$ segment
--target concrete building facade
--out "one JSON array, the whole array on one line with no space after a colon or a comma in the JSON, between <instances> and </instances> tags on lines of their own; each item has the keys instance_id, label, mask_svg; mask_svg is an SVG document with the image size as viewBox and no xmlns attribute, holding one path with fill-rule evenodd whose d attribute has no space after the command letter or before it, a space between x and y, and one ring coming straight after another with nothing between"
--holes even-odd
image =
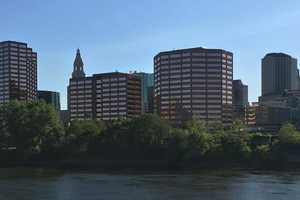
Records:
<instances>
[{"instance_id":1,"label":"concrete building facade","mask_svg":"<svg viewBox=\"0 0 300 200\"><path fill-rule=\"evenodd\" d=\"M11 41L0 42L0 104L6 103L12 100L31 101L37 99L37 53L32 50L26 43Z\"/></svg>"},{"instance_id":2,"label":"concrete building facade","mask_svg":"<svg viewBox=\"0 0 300 200\"><path fill-rule=\"evenodd\" d=\"M295 90L299 89L299 72L297 68L297 60L289 55L282 53L268 53L262 60L262 96L270 95L275 94L280 94L287 90Z\"/></svg>"},{"instance_id":3,"label":"concrete building facade","mask_svg":"<svg viewBox=\"0 0 300 200\"><path fill-rule=\"evenodd\" d=\"M133 118L141 115L141 79L137 75L117 72L98 74L86 77L84 72L82 58L78 49L74 63L74 68L71 80L70 78L68 89L68 108L70 116L70 120L113 120L123 118Z\"/></svg>"},{"instance_id":4,"label":"concrete building facade","mask_svg":"<svg viewBox=\"0 0 300 200\"><path fill-rule=\"evenodd\" d=\"M300 127L300 90L286 90L281 94L276 94L264 96L260 97L259 102L259 108L257 116L257 124L262 127L266 130L271 130L269 131L277 132L283 124L289 122L294 124Z\"/></svg>"},{"instance_id":5,"label":"concrete building facade","mask_svg":"<svg viewBox=\"0 0 300 200\"><path fill-rule=\"evenodd\" d=\"M192 117L196 117L207 122L220 122L226 125L230 125L232 121L232 87L233 65L233 55L231 52L219 49L191 48L158 53L154 58L154 72L155 78L154 85L154 92L155 110L161 117L168 120L174 124L180 125Z\"/></svg>"}]
</instances>

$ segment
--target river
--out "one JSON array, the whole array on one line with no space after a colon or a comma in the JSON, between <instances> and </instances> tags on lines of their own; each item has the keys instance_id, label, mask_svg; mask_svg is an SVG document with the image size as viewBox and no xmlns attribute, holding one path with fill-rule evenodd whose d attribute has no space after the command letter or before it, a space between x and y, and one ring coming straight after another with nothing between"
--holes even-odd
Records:
<instances>
[{"instance_id":1,"label":"river","mask_svg":"<svg viewBox=\"0 0 300 200\"><path fill-rule=\"evenodd\" d=\"M244 170L208 171L202 171L190 173L109 173L83 172L70 172L53 170L35 169L18 169L0 169L0 200L68 200L120 200L169 200L201 199L224 200L267 200L300 199L300 172L285 172L255 171Z\"/></svg>"}]
</instances>

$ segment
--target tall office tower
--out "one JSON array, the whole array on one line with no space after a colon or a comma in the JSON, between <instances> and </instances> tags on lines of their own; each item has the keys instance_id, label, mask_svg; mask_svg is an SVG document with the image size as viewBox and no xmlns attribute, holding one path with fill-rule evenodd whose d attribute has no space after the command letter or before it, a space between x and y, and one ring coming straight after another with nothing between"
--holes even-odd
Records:
<instances>
[{"instance_id":1,"label":"tall office tower","mask_svg":"<svg viewBox=\"0 0 300 200\"><path fill-rule=\"evenodd\" d=\"M154 103L153 99L154 85L154 74L152 73L148 73L140 72L138 73L133 73L136 75L140 77L141 79L141 85L142 103L142 112L145 113L153 113L154 111Z\"/></svg>"},{"instance_id":2,"label":"tall office tower","mask_svg":"<svg viewBox=\"0 0 300 200\"><path fill-rule=\"evenodd\" d=\"M141 79L137 76L133 74L122 73L116 72L99 74L95 74L92 76L86 77L83 70L83 63L78 49L74 63L74 70L72 74L72 77L69 82L68 91L68 107L70 115L70 120L112 120L122 118L133 118L139 116L141 113Z\"/></svg>"},{"instance_id":3,"label":"tall office tower","mask_svg":"<svg viewBox=\"0 0 300 200\"><path fill-rule=\"evenodd\" d=\"M67 88L68 96L68 109L70 117L70 119L92 119L93 117L93 113L92 108L93 110L92 101L92 77L85 77L84 66L79 49L77 49L76 55L75 59L73 63L73 70L71 79L69 80L69 84Z\"/></svg>"},{"instance_id":4,"label":"tall office tower","mask_svg":"<svg viewBox=\"0 0 300 200\"><path fill-rule=\"evenodd\" d=\"M240 80L233 80L233 118L236 120L240 120L244 122L246 122L246 109L249 103L248 102L248 86L243 84L244 83Z\"/></svg>"},{"instance_id":5,"label":"tall office tower","mask_svg":"<svg viewBox=\"0 0 300 200\"><path fill-rule=\"evenodd\" d=\"M187 120L194 116L202 120L209 122L221 122L226 126L231 124L232 120L232 84L233 62L233 53L219 49L192 48L163 52L160 53L154 57L154 61L155 89L154 93L155 109L161 117L170 121L174 124L179 126Z\"/></svg>"},{"instance_id":6,"label":"tall office tower","mask_svg":"<svg viewBox=\"0 0 300 200\"><path fill-rule=\"evenodd\" d=\"M6 103L12 100L16 100L29 101L37 99L37 53L33 52L31 48L28 47L26 43L17 42L13 41L5 41L0 43L0 104Z\"/></svg>"},{"instance_id":7,"label":"tall office tower","mask_svg":"<svg viewBox=\"0 0 300 200\"><path fill-rule=\"evenodd\" d=\"M242 106L247 106L248 104L248 86L243 84L244 83L240 80L233 80L233 105Z\"/></svg>"},{"instance_id":8,"label":"tall office tower","mask_svg":"<svg viewBox=\"0 0 300 200\"><path fill-rule=\"evenodd\" d=\"M101 120L112 120L120 118L133 118L141 115L141 82L140 78L132 74L129 74L117 72L112 73L96 74L93 77L95 88L95 118Z\"/></svg>"},{"instance_id":9,"label":"tall office tower","mask_svg":"<svg viewBox=\"0 0 300 200\"><path fill-rule=\"evenodd\" d=\"M289 55L282 53L270 53L265 56L262 60L262 96L274 94L283 94L284 90L289 89L294 90L299 89L299 73L297 67L297 60Z\"/></svg>"},{"instance_id":10,"label":"tall office tower","mask_svg":"<svg viewBox=\"0 0 300 200\"><path fill-rule=\"evenodd\" d=\"M47 104L51 105L58 111L60 111L60 96L59 92L49 91L42 90L38 90L38 99L41 100L45 101Z\"/></svg>"}]
</instances>

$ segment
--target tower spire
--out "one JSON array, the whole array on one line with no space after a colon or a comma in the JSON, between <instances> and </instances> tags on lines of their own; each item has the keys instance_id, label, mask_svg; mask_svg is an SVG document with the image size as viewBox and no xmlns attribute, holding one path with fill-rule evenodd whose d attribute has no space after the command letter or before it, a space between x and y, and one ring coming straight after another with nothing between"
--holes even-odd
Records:
<instances>
[{"instance_id":1,"label":"tower spire","mask_svg":"<svg viewBox=\"0 0 300 200\"><path fill-rule=\"evenodd\" d=\"M85 77L85 75L83 67L84 65L81 57L80 50L81 49L77 49L76 55L73 66L74 67L72 75L72 78L80 78Z\"/></svg>"}]
</instances>

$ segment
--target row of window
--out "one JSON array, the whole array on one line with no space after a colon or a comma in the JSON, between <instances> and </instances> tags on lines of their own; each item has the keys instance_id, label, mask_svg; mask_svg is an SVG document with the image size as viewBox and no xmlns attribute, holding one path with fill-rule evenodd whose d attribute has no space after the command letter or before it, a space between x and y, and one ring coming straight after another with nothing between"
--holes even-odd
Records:
<instances>
[{"instance_id":1,"label":"row of window","mask_svg":"<svg viewBox=\"0 0 300 200\"><path fill-rule=\"evenodd\" d=\"M203 52L187 52L183 53L180 53L165 55L155 57L154 61L156 62L162 60L166 59L170 59L186 57L191 57L189 56L198 57L220 57L230 59L232 59L232 56L228 54L215 53Z\"/></svg>"},{"instance_id":2,"label":"row of window","mask_svg":"<svg viewBox=\"0 0 300 200\"><path fill-rule=\"evenodd\" d=\"M121 102L123 101L117 101L113 102L109 101L103 101L105 102L100 103L102 102L97 103L96 107L99 108L109 106L123 106L127 104L127 102L125 101Z\"/></svg>"},{"instance_id":3,"label":"row of window","mask_svg":"<svg viewBox=\"0 0 300 200\"><path fill-rule=\"evenodd\" d=\"M231 69L232 71L232 64L224 63L217 63L196 62L188 63L166 64L154 65L154 71L163 70L168 70L185 69L196 69L198 68L202 69L221 68L221 67L225 69Z\"/></svg>"},{"instance_id":4,"label":"row of window","mask_svg":"<svg viewBox=\"0 0 300 200\"><path fill-rule=\"evenodd\" d=\"M98 84L105 83L115 83L121 81L125 81L126 79L126 77L121 77L119 78L107 78L96 80L97 85ZM92 84L92 80L71 80L70 83L70 85L75 85L88 84Z\"/></svg>"},{"instance_id":5,"label":"row of window","mask_svg":"<svg viewBox=\"0 0 300 200\"><path fill-rule=\"evenodd\" d=\"M78 90L70 89L70 94L75 96L76 95L84 95L82 94L91 95L92 94L92 90Z\"/></svg>"},{"instance_id":6,"label":"row of window","mask_svg":"<svg viewBox=\"0 0 300 200\"><path fill-rule=\"evenodd\" d=\"M126 116L127 114L126 110L125 112L108 112L102 113L98 113L95 115L99 117L104 116L114 116L114 120L116 116Z\"/></svg>"},{"instance_id":7,"label":"row of window","mask_svg":"<svg viewBox=\"0 0 300 200\"><path fill-rule=\"evenodd\" d=\"M222 118L222 117L221 113L212 113L196 112L192 114L195 115L201 119L205 119L212 120L214 121ZM165 113L161 113L163 118L165 119L174 120L177 118L175 114L170 114L167 112L163 112Z\"/></svg>"},{"instance_id":8,"label":"row of window","mask_svg":"<svg viewBox=\"0 0 300 200\"><path fill-rule=\"evenodd\" d=\"M186 83L201 83L214 84L218 83L219 85L221 81L221 79L215 78L212 78L208 79L181 79L173 80L175 79L169 80L168 80L160 81L162 82L155 84L159 86L160 85L170 85L182 83L184 84L184 83L188 84Z\"/></svg>"}]
</instances>

